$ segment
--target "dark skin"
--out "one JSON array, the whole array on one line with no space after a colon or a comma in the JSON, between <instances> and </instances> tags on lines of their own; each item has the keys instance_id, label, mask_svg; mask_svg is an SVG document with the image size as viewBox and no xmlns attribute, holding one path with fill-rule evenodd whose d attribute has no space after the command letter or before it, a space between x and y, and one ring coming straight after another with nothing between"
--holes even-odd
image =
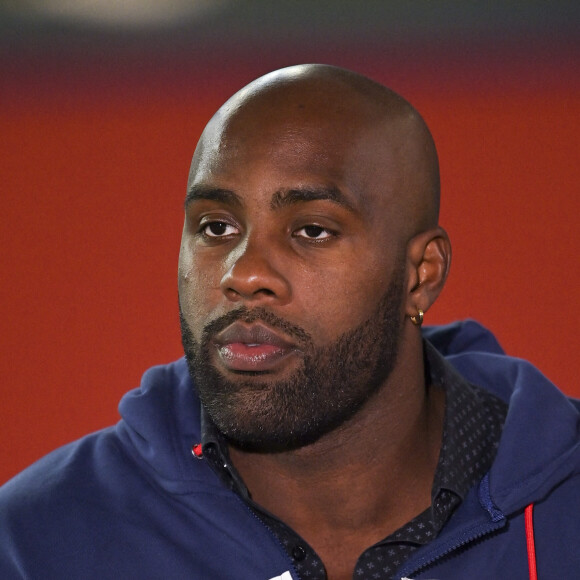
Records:
<instances>
[{"instance_id":1,"label":"dark skin","mask_svg":"<svg viewBox=\"0 0 580 580\"><path fill-rule=\"evenodd\" d=\"M437 223L439 185L436 155L431 136L417 113L400 97L362 77L332 67L312 66L290 68L258 80L225 104L205 130L191 165L189 192L206 192L187 203L179 270L180 305L197 341L205 324L241 305L264 308L306 330L321 347L369 318L401 260L404 266L400 314L399 351L394 368L374 395L349 420L309 445L277 453L257 453L230 446L231 458L256 502L288 524L313 547L324 563L330 580L351 578L359 555L428 507L440 447L445 397L437 386L425 384L421 335L409 318L429 309L444 285L452 253L447 235ZM299 352L283 359L267 372L272 380L291 374L301 362ZM302 195L289 204L287 191L327 192L318 199ZM238 375L217 356L211 362L233 381ZM249 399L239 413L251 413L253 399ZM217 197L210 191L232 192ZM338 190L339 199L326 193Z\"/></svg>"}]
</instances>

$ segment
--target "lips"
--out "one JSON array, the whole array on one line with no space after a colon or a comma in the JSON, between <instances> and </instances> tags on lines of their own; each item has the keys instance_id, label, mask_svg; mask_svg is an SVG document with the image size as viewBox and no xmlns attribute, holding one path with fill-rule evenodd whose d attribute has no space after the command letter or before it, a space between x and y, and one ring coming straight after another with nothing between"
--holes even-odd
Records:
<instances>
[{"instance_id":1,"label":"lips","mask_svg":"<svg viewBox=\"0 0 580 580\"><path fill-rule=\"evenodd\" d=\"M215 344L220 361L229 370L235 372L272 372L286 359L296 353L298 347L283 335L260 323L247 324L240 322L235 322L216 335L212 342Z\"/></svg>"}]
</instances>

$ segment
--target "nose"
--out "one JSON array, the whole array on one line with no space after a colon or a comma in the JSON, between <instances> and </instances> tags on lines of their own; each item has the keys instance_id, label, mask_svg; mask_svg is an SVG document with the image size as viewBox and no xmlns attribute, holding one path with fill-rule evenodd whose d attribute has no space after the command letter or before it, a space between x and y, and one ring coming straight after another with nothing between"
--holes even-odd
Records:
<instances>
[{"instance_id":1,"label":"nose","mask_svg":"<svg viewBox=\"0 0 580 580\"><path fill-rule=\"evenodd\" d=\"M240 244L230 255L229 259L232 263L222 279L220 285L222 291L228 300L235 302L242 301L256 304L269 304L273 303L284 304L289 301L291 294L291 288L287 278L278 265L284 261L277 254L276 248L267 240L248 239L244 244Z\"/></svg>"}]
</instances>

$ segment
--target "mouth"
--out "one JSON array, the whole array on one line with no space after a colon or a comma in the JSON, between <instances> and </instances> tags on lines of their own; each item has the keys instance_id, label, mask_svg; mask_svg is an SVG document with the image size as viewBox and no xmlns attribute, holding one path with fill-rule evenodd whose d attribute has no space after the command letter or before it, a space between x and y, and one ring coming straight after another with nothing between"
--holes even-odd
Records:
<instances>
[{"instance_id":1,"label":"mouth","mask_svg":"<svg viewBox=\"0 0 580 580\"><path fill-rule=\"evenodd\" d=\"M212 342L215 345L220 362L228 370L235 373L251 372L256 373L274 372L287 359L297 354L298 350L297 345L283 335L271 328L261 323L246 324L241 322L235 322L216 335Z\"/></svg>"}]
</instances>

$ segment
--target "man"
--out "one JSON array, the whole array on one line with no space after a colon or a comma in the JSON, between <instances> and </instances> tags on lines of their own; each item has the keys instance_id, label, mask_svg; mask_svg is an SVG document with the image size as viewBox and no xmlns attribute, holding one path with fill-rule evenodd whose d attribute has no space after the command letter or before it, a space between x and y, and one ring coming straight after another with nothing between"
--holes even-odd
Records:
<instances>
[{"instance_id":1,"label":"man","mask_svg":"<svg viewBox=\"0 0 580 580\"><path fill-rule=\"evenodd\" d=\"M123 397L120 424L54 452L8 483L0 494L0 578L340 579L351 578L535 578L574 578L580 565L577 547L580 457L578 404L568 399L527 363L505 356L491 335L474 322L421 330L423 318L444 285L452 255L448 236L438 224L439 182L437 156L430 133L418 113L397 94L355 73L319 64L287 68L262 77L237 93L217 112L204 131L193 157L185 204L185 221L179 263L179 297L185 360L149 370L140 388Z\"/></svg>"}]
</instances>

